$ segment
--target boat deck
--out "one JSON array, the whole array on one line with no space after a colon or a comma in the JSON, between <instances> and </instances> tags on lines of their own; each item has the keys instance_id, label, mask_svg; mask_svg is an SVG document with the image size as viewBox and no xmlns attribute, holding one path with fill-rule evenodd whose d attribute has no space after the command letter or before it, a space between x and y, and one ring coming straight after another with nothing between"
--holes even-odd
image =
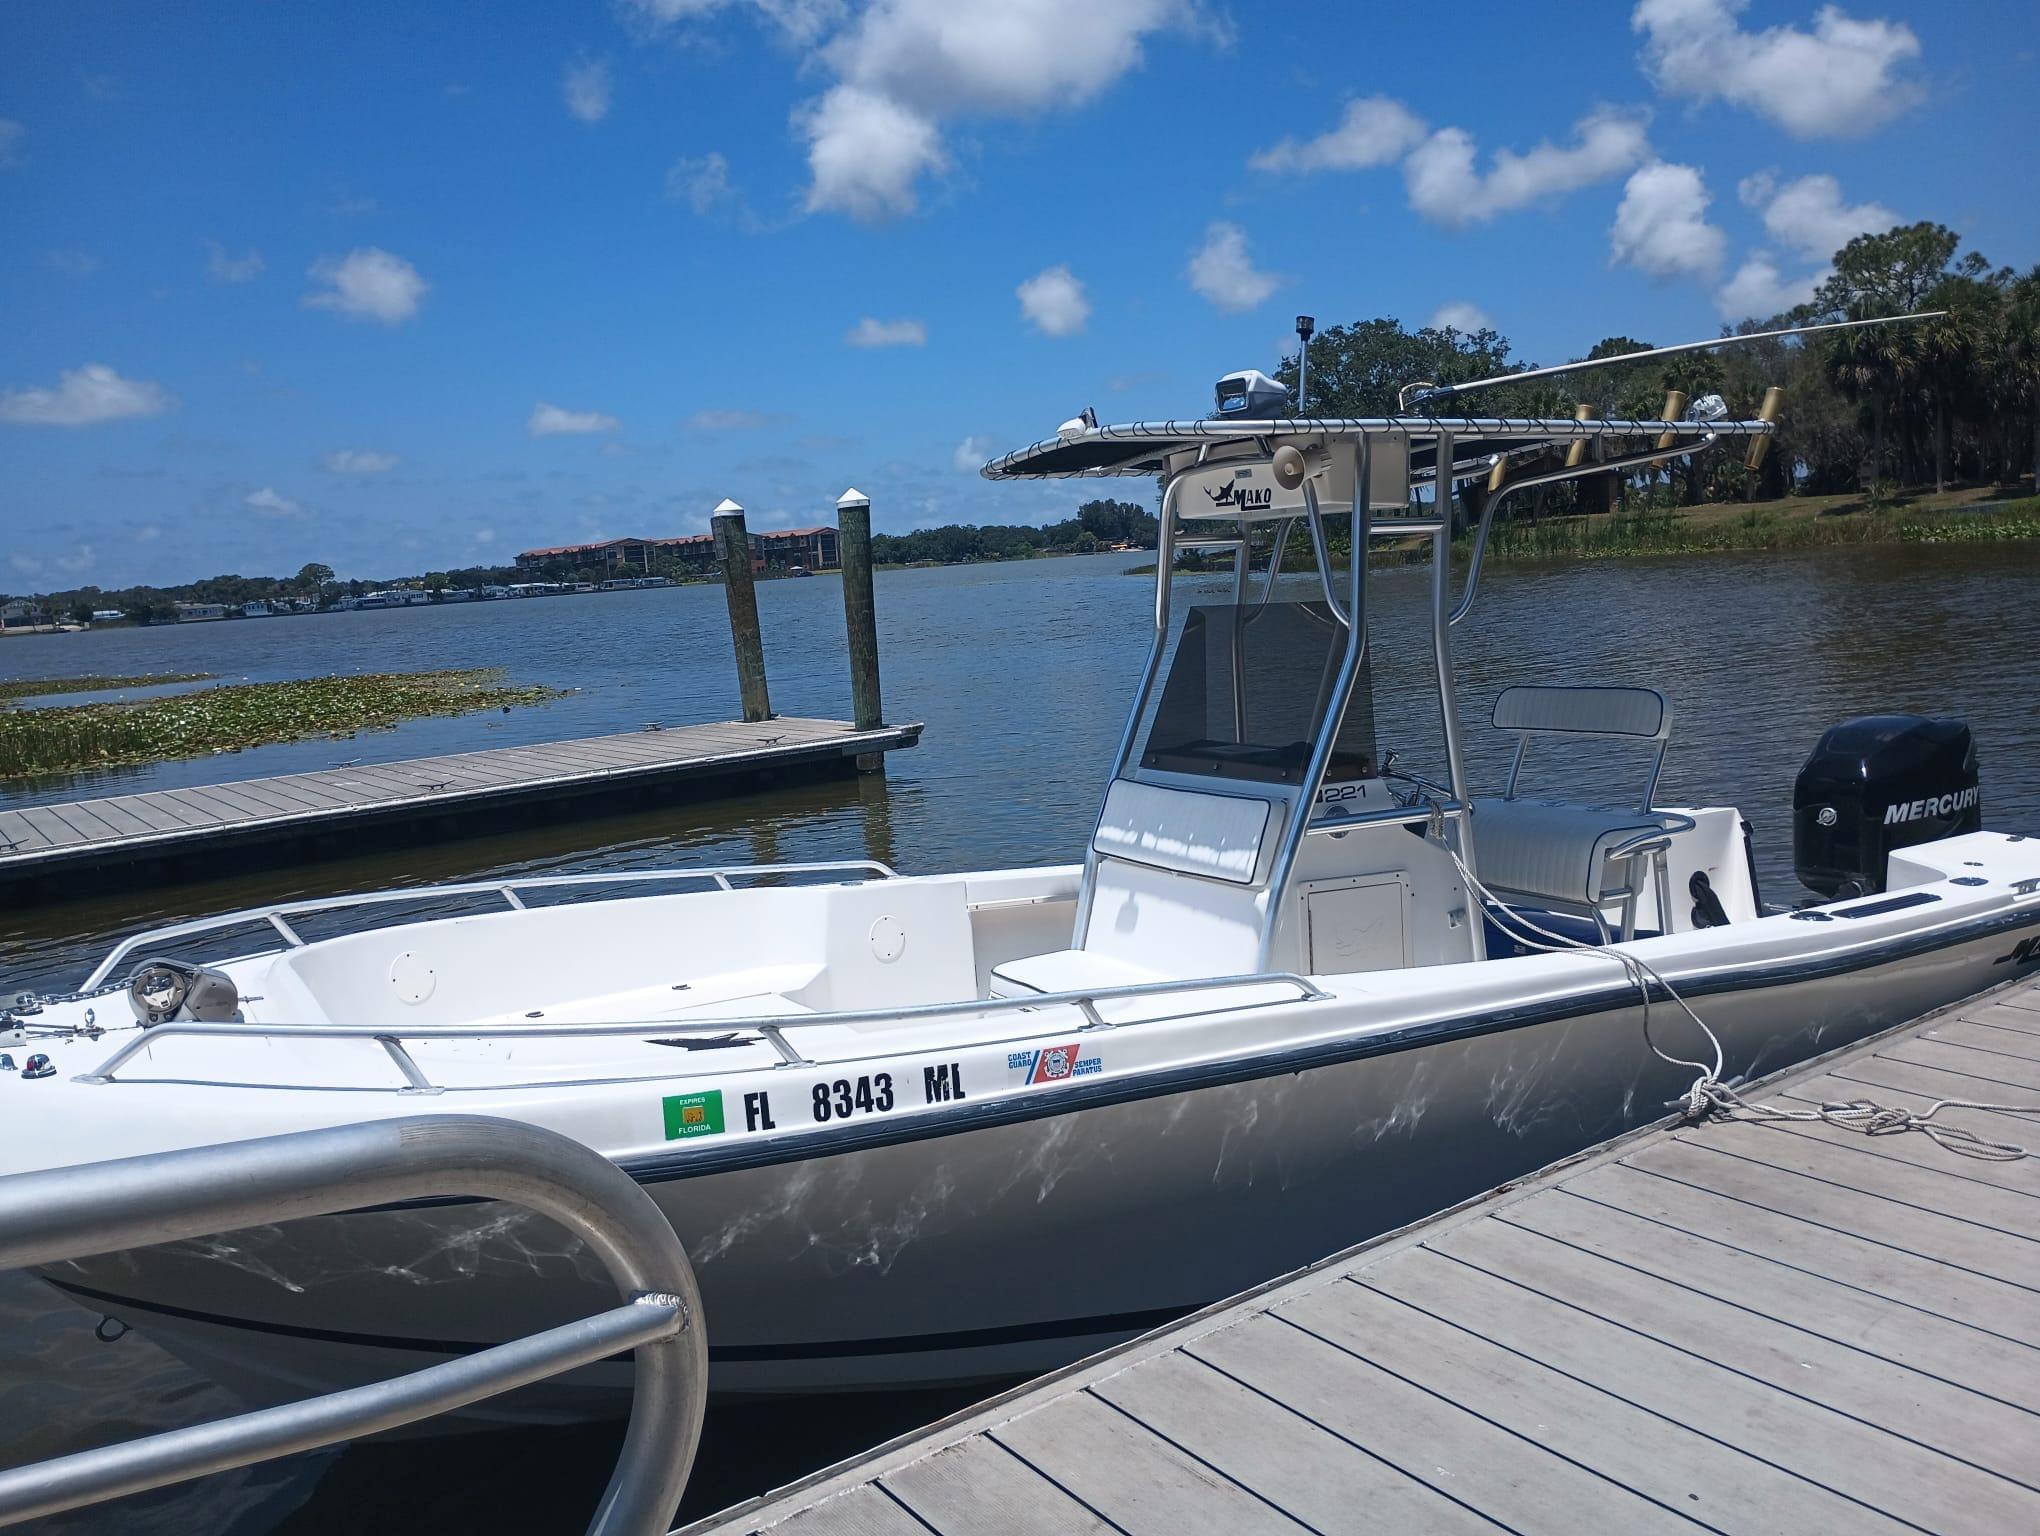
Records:
<instances>
[{"instance_id":1,"label":"boat deck","mask_svg":"<svg viewBox=\"0 0 2040 1536\"><path fill-rule=\"evenodd\" d=\"M2002 1163L1959 1156L1914 1133L1870 1137L1822 1125L1716 1123L1642 1131L982 1405L689 1531L784 1531L802 1536L1119 1532L1165 1536L1317 1531L2000 1532L2040 1530L2040 1156ZM1861 1097L1920 1111L1942 1097L2040 1106L2040 979L2027 979L1772 1079L1758 1097L1802 1106ZM1961 1110L1940 1119L2040 1150L2040 1117Z\"/></svg>"},{"instance_id":2,"label":"boat deck","mask_svg":"<svg viewBox=\"0 0 2040 1536\"><path fill-rule=\"evenodd\" d=\"M219 848L350 833L370 825L389 826L575 799L722 785L784 774L854 771L855 760L914 745L923 730L919 723L859 731L846 721L777 716L767 721L691 725L386 763L368 763L233 782L0 810L0 884L38 876L136 864Z\"/></svg>"}]
</instances>

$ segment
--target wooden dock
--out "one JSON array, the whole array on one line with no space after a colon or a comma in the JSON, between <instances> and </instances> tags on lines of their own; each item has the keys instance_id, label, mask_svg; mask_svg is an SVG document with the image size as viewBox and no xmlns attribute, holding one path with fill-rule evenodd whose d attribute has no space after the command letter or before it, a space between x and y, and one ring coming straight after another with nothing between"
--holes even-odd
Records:
<instances>
[{"instance_id":1,"label":"wooden dock","mask_svg":"<svg viewBox=\"0 0 2040 1536\"><path fill-rule=\"evenodd\" d=\"M2040 1157L2001 1163L1961 1157L1914 1133L1868 1137L1823 1125L1713 1124L1645 1130L1029 1385L688 1531L877 1536L1012 1536L1016 1533L1513 1532L2040 1532ZM1865 1098L1918 1111L1940 1098L2040 1104L2040 981L2027 980L1773 1079L1752 1096L1800 1105ZM2040 1150L2040 1118L1951 1110L1940 1119Z\"/></svg>"},{"instance_id":2,"label":"wooden dock","mask_svg":"<svg viewBox=\"0 0 2040 1536\"><path fill-rule=\"evenodd\" d=\"M387 763L360 763L304 773L0 810L0 884L120 869L123 879L173 871L180 856L282 843L304 854L353 851L357 835L371 828L414 830L421 821L447 831L536 805L593 809L598 802L660 794L712 792L748 784L855 771L857 760L916 744L923 727L918 723L860 731L841 721L780 716L766 721L692 725Z\"/></svg>"}]
</instances>

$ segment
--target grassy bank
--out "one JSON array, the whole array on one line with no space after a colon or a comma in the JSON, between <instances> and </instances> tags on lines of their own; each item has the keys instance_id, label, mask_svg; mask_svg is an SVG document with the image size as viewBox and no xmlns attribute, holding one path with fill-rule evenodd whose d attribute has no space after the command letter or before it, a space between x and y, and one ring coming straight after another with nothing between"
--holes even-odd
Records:
<instances>
[{"instance_id":1,"label":"grassy bank","mask_svg":"<svg viewBox=\"0 0 2040 1536\"><path fill-rule=\"evenodd\" d=\"M132 703L106 702L0 713L0 779L193 757L315 737L344 738L362 730L389 728L406 719L455 715L559 698L559 689L507 685L500 671L484 669L342 676L229 686Z\"/></svg>"},{"instance_id":2,"label":"grassy bank","mask_svg":"<svg viewBox=\"0 0 2040 1536\"><path fill-rule=\"evenodd\" d=\"M1879 502L1840 497L1796 498L1750 505L1727 504L1592 517L1513 519L1493 530L1489 554L1494 559L1613 558L1743 551L1786 552L1844 545L1985 542L2040 539L2040 497L1976 507L1981 493L1966 492Z\"/></svg>"},{"instance_id":3,"label":"grassy bank","mask_svg":"<svg viewBox=\"0 0 2040 1536\"><path fill-rule=\"evenodd\" d=\"M166 673L123 676L90 674L67 677L34 679L0 679L0 705L21 698L141 688L211 680L213 673Z\"/></svg>"}]
</instances>

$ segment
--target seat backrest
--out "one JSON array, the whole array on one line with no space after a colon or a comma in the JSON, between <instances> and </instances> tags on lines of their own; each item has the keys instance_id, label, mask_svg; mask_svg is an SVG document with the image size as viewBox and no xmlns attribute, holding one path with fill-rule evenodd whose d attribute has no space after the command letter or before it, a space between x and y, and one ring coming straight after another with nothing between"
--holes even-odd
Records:
<instances>
[{"instance_id":1,"label":"seat backrest","mask_svg":"<svg viewBox=\"0 0 2040 1536\"><path fill-rule=\"evenodd\" d=\"M1663 763L1672 714L1666 697L1654 688L1623 686L1517 685L1503 690L1494 704L1492 723L1496 728L1520 733L1504 798L1514 798L1525 752L1533 735L1556 735L1653 741L1658 744L1639 805L1649 810Z\"/></svg>"},{"instance_id":2,"label":"seat backrest","mask_svg":"<svg viewBox=\"0 0 2040 1536\"><path fill-rule=\"evenodd\" d=\"M1495 728L1533 734L1572 734L1662 740L1669 734L1670 707L1662 692L1644 687L1517 685L1504 689L1495 702L1492 721Z\"/></svg>"},{"instance_id":3,"label":"seat backrest","mask_svg":"<svg viewBox=\"0 0 2040 1536\"><path fill-rule=\"evenodd\" d=\"M1256 969L1265 914L1265 883L1284 815L1278 803L1257 796L1208 793L1119 778L1110 787L1093 843L1091 898L1085 930L1075 935L1075 947L1132 963L1164 976L1185 977L1249 973Z\"/></svg>"}]
</instances>

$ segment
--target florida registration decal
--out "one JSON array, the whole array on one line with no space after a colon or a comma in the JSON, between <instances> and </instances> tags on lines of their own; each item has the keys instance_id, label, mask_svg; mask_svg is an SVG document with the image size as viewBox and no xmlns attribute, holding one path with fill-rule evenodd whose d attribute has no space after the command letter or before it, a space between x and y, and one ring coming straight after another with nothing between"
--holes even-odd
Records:
<instances>
[{"instance_id":1,"label":"florida registration decal","mask_svg":"<svg viewBox=\"0 0 2040 1536\"><path fill-rule=\"evenodd\" d=\"M663 1102L665 1137L670 1140L722 1133L725 1127L721 1090L710 1090L705 1092L664 1097Z\"/></svg>"}]
</instances>

